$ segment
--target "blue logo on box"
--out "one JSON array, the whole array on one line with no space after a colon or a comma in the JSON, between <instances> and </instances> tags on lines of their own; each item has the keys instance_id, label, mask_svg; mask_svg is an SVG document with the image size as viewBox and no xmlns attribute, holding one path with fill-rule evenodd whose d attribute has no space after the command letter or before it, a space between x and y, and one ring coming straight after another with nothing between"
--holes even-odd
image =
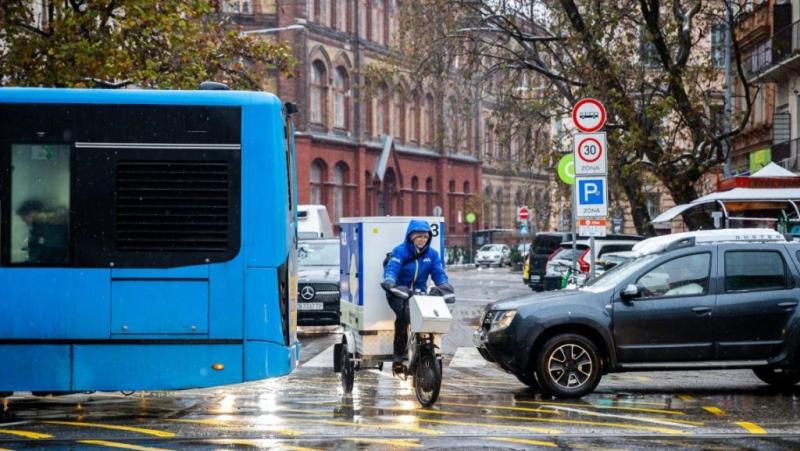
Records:
<instances>
[{"instance_id":1,"label":"blue logo on box","mask_svg":"<svg viewBox=\"0 0 800 451\"><path fill-rule=\"evenodd\" d=\"M588 179L582 180L578 179L578 188L579 204L584 205L603 205L605 202L604 187L604 181L601 179Z\"/></svg>"}]
</instances>

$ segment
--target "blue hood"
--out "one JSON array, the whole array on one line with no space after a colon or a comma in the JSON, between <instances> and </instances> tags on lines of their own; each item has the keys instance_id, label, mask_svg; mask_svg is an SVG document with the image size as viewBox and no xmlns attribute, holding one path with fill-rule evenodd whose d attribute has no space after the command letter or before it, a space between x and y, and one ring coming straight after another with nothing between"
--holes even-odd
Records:
<instances>
[{"instance_id":1,"label":"blue hood","mask_svg":"<svg viewBox=\"0 0 800 451\"><path fill-rule=\"evenodd\" d=\"M412 219L409 224L406 233L405 243L410 255L416 255L417 253L421 254L426 252L430 246L432 237L432 232L430 226L426 221L417 219ZM415 232L423 232L427 233L429 238L427 244L418 253L411 239L411 234Z\"/></svg>"}]
</instances>

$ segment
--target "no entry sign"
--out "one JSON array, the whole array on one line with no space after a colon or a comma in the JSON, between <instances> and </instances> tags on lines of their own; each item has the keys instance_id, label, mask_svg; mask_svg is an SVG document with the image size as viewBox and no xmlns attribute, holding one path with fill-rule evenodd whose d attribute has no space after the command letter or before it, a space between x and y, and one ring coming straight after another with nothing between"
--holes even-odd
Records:
<instances>
[{"instance_id":1,"label":"no entry sign","mask_svg":"<svg viewBox=\"0 0 800 451\"><path fill-rule=\"evenodd\" d=\"M530 211L527 206L520 206L522 207L518 207L517 212L518 221L522 222L523 221L527 221L530 217Z\"/></svg>"},{"instance_id":2,"label":"no entry sign","mask_svg":"<svg viewBox=\"0 0 800 451\"><path fill-rule=\"evenodd\" d=\"M590 133L600 130L604 125L606 121L606 110L600 101L592 98L584 98L576 103L572 111L572 119L574 124L581 132Z\"/></svg>"},{"instance_id":3,"label":"no entry sign","mask_svg":"<svg viewBox=\"0 0 800 451\"><path fill-rule=\"evenodd\" d=\"M575 135L574 148L575 174L579 176L584 175L605 175L607 172L607 156L606 133L584 133Z\"/></svg>"}]
</instances>

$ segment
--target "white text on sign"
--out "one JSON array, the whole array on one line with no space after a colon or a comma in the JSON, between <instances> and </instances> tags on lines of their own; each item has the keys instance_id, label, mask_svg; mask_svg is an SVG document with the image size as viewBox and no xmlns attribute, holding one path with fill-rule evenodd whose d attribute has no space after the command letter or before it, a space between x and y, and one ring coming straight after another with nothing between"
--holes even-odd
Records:
<instances>
[{"instance_id":1,"label":"white text on sign","mask_svg":"<svg viewBox=\"0 0 800 451\"><path fill-rule=\"evenodd\" d=\"M607 142L605 133L580 133L575 135L574 148L575 174L579 176L584 175L606 175L607 171Z\"/></svg>"},{"instance_id":2,"label":"white text on sign","mask_svg":"<svg viewBox=\"0 0 800 451\"><path fill-rule=\"evenodd\" d=\"M583 177L580 176L576 178L576 212L578 217L606 217L608 212L607 180L605 176Z\"/></svg>"}]
</instances>

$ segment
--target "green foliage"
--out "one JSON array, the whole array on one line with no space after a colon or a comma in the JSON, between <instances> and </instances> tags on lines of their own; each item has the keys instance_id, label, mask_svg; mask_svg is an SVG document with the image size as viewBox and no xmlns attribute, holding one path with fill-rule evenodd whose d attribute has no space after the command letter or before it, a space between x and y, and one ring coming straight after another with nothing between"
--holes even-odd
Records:
<instances>
[{"instance_id":1,"label":"green foliage","mask_svg":"<svg viewBox=\"0 0 800 451\"><path fill-rule=\"evenodd\" d=\"M93 86L95 80L131 84L147 88L196 88L202 80L213 80L228 83L233 89L261 89L271 69L290 76L297 61L287 43L275 43L254 35L244 36L224 17L217 14L218 0L90 0L48 1L43 11L36 11L34 5L42 2L25 0L1 0L0 5L0 41L6 44L0 48L0 85L75 87Z\"/></svg>"}]
</instances>

